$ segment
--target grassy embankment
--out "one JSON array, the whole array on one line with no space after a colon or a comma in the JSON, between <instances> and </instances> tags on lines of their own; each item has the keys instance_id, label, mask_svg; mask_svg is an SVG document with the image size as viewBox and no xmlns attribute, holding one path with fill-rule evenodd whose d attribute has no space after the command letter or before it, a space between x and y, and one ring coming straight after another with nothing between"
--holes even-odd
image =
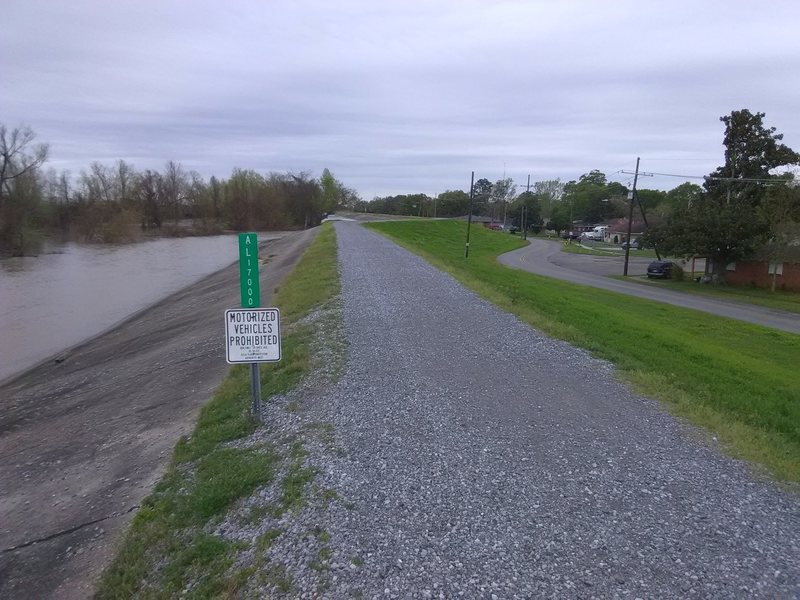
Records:
<instances>
[{"instance_id":1,"label":"grassy embankment","mask_svg":"<svg viewBox=\"0 0 800 600\"><path fill-rule=\"evenodd\" d=\"M298 442L282 447L265 444L237 445L229 443L244 439L256 430L257 424L248 413L250 400L249 365L234 366L209 403L202 408L194 433L179 441L167 472L137 513L114 561L102 576L97 594L98 598L128 598L136 595L155 598L180 596L213 597L236 595L236 590L252 573L252 569L232 569L238 545L212 533L213 526L233 505L273 479L277 471L284 472L280 505L273 510L283 511L301 502L303 486L314 475L302 467L303 451ZM278 364L262 365L262 396L268 411L268 397L293 389L312 366L309 345L314 337L311 327L299 323L304 316L336 295L339 289L335 235L330 225L323 229L294 270L282 284L272 303L281 309L282 359ZM271 531L255 542L258 551L270 544Z\"/></svg>"},{"instance_id":2,"label":"grassy embankment","mask_svg":"<svg viewBox=\"0 0 800 600\"><path fill-rule=\"evenodd\" d=\"M452 221L375 223L368 225L422 256L486 298L544 332L584 348L618 366L620 376L642 393L661 399L675 413L713 432L733 455L765 466L777 479L800 483L800 336L690 310L533 275L498 264L496 256L524 245L518 238L473 227L470 259L464 260L465 223Z\"/></svg>"}]
</instances>

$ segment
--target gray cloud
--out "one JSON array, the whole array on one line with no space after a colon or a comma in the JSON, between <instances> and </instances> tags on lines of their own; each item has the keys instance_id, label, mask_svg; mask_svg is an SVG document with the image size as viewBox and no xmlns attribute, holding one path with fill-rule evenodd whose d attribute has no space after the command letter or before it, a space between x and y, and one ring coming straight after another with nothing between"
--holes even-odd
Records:
<instances>
[{"instance_id":1,"label":"gray cloud","mask_svg":"<svg viewBox=\"0 0 800 600\"><path fill-rule=\"evenodd\" d=\"M645 170L694 174L709 173L722 159L720 116L738 108L764 111L791 147L800 148L800 83L800 39L796 34L800 8L796 2L771 2L768 6L739 0L724 2L461 2L233 2L105 2L59 3L13 0L4 6L4 26L0 36L0 120L7 124L29 123L52 148L52 166L77 172L93 161L131 160L138 168L159 167L172 158L205 175L227 176L233 167L319 172L325 167L367 196L468 187L470 173L496 180L505 172L516 179L574 178L596 167L610 174L633 165L638 154ZM666 188L681 183L681 179L653 178L644 184Z\"/></svg>"}]
</instances>

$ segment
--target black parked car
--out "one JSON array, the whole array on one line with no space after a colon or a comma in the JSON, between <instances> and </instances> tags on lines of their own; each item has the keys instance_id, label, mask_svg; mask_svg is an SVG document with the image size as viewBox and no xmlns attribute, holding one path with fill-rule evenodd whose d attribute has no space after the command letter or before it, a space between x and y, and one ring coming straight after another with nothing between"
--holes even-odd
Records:
<instances>
[{"instance_id":1,"label":"black parked car","mask_svg":"<svg viewBox=\"0 0 800 600\"><path fill-rule=\"evenodd\" d=\"M670 261L653 261L648 265L647 272L647 278L663 278L667 279L671 278L674 265L674 263Z\"/></svg>"}]
</instances>

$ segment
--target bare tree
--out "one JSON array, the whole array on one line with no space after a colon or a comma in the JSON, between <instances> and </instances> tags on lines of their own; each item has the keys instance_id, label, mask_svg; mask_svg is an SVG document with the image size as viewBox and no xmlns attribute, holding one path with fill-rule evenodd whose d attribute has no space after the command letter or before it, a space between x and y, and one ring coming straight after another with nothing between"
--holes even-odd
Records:
<instances>
[{"instance_id":1,"label":"bare tree","mask_svg":"<svg viewBox=\"0 0 800 600\"><path fill-rule=\"evenodd\" d=\"M118 200L124 207L131 203L131 190L135 176L135 172L134 167L121 159L116 162L116 187L119 195Z\"/></svg>"},{"instance_id":2,"label":"bare tree","mask_svg":"<svg viewBox=\"0 0 800 600\"><path fill-rule=\"evenodd\" d=\"M90 167L91 171L90 177L93 178L92 186L96 189L101 199L110 204L117 198L117 192L115 183L114 171L98 162L93 162Z\"/></svg>"},{"instance_id":3,"label":"bare tree","mask_svg":"<svg viewBox=\"0 0 800 600\"><path fill-rule=\"evenodd\" d=\"M21 126L14 129L9 132L5 125L0 124L0 207L2 207L3 199L11 193L11 183L23 175L33 172L46 161L48 154L48 144L34 144L35 134L29 126Z\"/></svg>"},{"instance_id":4,"label":"bare tree","mask_svg":"<svg viewBox=\"0 0 800 600\"><path fill-rule=\"evenodd\" d=\"M213 209L213 217L215 220L219 220L221 215L220 206L222 202L221 194L222 194L220 183L215 176L211 176L209 184L211 198Z\"/></svg>"},{"instance_id":5,"label":"bare tree","mask_svg":"<svg viewBox=\"0 0 800 600\"><path fill-rule=\"evenodd\" d=\"M164 198L165 204L170 212L175 224L177 225L181 216L182 208L186 198L186 192L188 185L187 177L185 172L180 164L170 160L166 165L164 174L162 178L162 193Z\"/></svg>"},{"instance_id":6,"label":"bare tree","mask_svg":"<svg viewBox=\"0 0 800 600\"><path fill-rule=\"evenodd\" d=\"M82 170L78 182L78 196L81 201L90 204L100 203L104 197L102 186L99 180L95 175L93 171L87 172Z\"/></svg>"},{"instance_id":7,"label":"bare tree","mask_svg":"<svg viewBox=\"0 0 800 600\"><path fill-rule=\"evenodd\" d=\"M143 230L153 227L160 228L163 221L163 200L161 195L162 181L162 176L157 172L146 170L138 175L134 189L134 195L140 208L141 216L141 227Z\"/></svg>"},{"instance_id":8,"label":"bare tree","mask_svg":"<svg viewBox=\"0 0 800 600\"><path fill-rule=\"evenodd\" d=\"M39 176L44 192L44 198L49 202L54 204L59 201L60 194L59 190L60 180L59 176L55 168L51 167Z\"/></svg>"},{"instance_id":9,"label":"bare tree","mask_svg":"<svg viewBox=\"0 0 800 600\"><path fill-rule=\"evenodd\" d=\"M200 219L204 226L207 222L212 216L211 198L208 192L208 187L200 174L195 171L188 172L188 179L185 196L192 219Z\"/></svg>"},{"instance_id":10,"label":"bare tree","mask_svg":"<svg viewBox=\"0 0 800 600\"><path fill-rule=\"evenodd\" d=\"M65 203L69 203L71 197L70 184L71 176L69 170L65 170L60 173L59 179L59 200Z\"/></svg>"}]
</instances>

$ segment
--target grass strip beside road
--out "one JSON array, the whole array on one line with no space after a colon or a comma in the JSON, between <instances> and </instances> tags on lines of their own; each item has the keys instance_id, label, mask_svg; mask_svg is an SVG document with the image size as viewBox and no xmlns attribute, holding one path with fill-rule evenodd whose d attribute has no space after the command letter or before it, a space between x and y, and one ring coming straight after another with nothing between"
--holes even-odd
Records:
<instances>
[{"instance_id":1,"label":"grass strip beside road","mask_svg":"<svg viewBox=\"0 0 800 600\"><path fill-rule=\"evenodd\" d=\"M750 304L800 314L800 293L781 290L772 291L768 289L727 285L719 285L701 284L692 280L687 271L687 278L682 281L670 280L652 280L645 277L629 277L617 276L613 278L690 294L705 296L735 302Z\"/></svg>"},{"instance_id":2,"label":"grass strip beside road","mask_svg":"<svg viewBox=\"0 0 800 600\"><path fill-rule=\"evenodd\" d=\"M618 247L615 248L607 245L592 245L588 241L589 246L584 245L574 240L573 243L562 243L562 251L575 254L581 254L608 257L609 256L625 257L625 250ZM648 249L632 249L629 256L632 258L651 258L653 261L657 259L655 251ZM669 260L662 255L661 260Z\"/></svg>"},{"instance_id":3,"label":"grass strip beside road","mask_svg":"<svg viewBox=\"0 0 800 600\"><path fill-rule=\"evenodd\" d=\"M238 500L245 498L274 479L276 471L290 463L289 476L294 476L298 447L283 448L262 444L244 446L230 443L245 438L256 430L257 424L250 414L250 381L248 364L233 367L210 401L203 407L193 434L179 441L167 471L154 490L142 503L113 561L100 580L96 598L125 598L142 596L156 598L183 596L210 598L236 596L236 591L251 573L233 567L237 544L212 533L213 527ZM309 346L313 338L311 327L300 323L303 317L339 293L335 234L332 226L326 225L276 293L273 304L281 309L282 362L262 366L262 396L267 404L269 396L292 390L310 369ZM287 508L298 499L286 499Z\"/></svg>"},{"instance_id":4,"label":"grass strip beside road","mask_svg":"<svg viewBox=\"0 0 800 600\"><path fill-rule=\"evenodd\" d=\"M661 399L676 414L713 432L733 455L764 466L779 480L800 483L800 336L682 308L530 274L498 264L497 256L524 245L520 239L472 227L469 259L464 258L466 223L453 221L372 223L367 226L387 235L411 251L416 252L498 306L552 336L563 339L615 364L621 377L634 385L639 392Z\"/></svg>"}]
</instances>

